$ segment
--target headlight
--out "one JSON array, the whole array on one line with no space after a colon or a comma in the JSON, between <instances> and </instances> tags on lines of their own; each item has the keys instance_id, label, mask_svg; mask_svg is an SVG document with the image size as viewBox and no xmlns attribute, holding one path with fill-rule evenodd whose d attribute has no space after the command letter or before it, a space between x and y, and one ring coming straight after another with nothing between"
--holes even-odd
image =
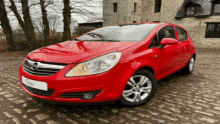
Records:
<instances>
[{"instance_id":1,"label":"headlight","mask_svg":"<svg viewBox=\"0 0 220 124\"><path fill-rule=\"evenodd\" d=\"M107 54L100 57L95 58L86 62L81 63L76 66L69 71L66 75L66 77L72 77L79 76L90 75L102 73L107 71L114 67L118 62L121 57L121 52L115 52L113 53Z\"/></svg>"}]
</instances>

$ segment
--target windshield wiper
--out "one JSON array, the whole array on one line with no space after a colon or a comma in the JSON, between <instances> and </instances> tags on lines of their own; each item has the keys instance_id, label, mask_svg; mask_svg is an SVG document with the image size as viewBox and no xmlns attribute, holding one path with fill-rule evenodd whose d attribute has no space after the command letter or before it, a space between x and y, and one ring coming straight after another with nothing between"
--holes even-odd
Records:
<instances>
[{"instance_id":1,"label":"windshield wiper","mask_svg":"<svg viewBox=\"0 0 220 124\"><path fill-rule=\"evenodd\" d=\"M96 33L88 33L87 35L94 37L96 37L94 35L98 36L98 37L102 38L104 37L100 34Z\"/></svg>"},{"instance_id":2,"label":"windshield wiper","mask_svg":"<svg viewBox=\"0 0 220 124\"><path fill-rule=\"evenodd\" d=\"M115 42L122 42L118 40L83 40L86 41L101 41L106 42L104 41Z\"/></svg>"},{"instance_id":3,"label":"windshield wiper","mask_svg":"<svg viewBox=\"0 0 220 124\"><path fill-rule=\"evenodd\" d=\"M79 39L76 38L73 40L77 41L81 41Z\"/></svg>"}]
</instances>

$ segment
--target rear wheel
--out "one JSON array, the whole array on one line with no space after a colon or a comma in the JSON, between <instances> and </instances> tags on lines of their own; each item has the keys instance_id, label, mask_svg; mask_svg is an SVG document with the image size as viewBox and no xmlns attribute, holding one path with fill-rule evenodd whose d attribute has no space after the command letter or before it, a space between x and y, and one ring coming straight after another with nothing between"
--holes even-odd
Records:
<instances>
[{"instance_id":1,"label":"rear wheel","mask_svg":"<svg viewBox=\"0 0 220 124\"><path fill-rule=\"evenodd\" d=\"M142 70L137 71L130 79L127 83L127 84L122 94L122 96L119 100L123 105L130 106L136 106L141 105L145 103L151 99L155 93L156 92L157 84L156 79L155 81L154 75L150 72L146 70L142 69Z\"/></svg>"},{"instance_id":2,"label":"rear wheel","mask_svg":"<svg viewBox=\"0 0 220 124\"><path fill-rule=\"evenodd\" d=\"M195 63L195 58L196 57L192 56L189 62L186 67L182 69L182 72L185 74L191 74L193 71Z\"/></svg>"}]
</instances>

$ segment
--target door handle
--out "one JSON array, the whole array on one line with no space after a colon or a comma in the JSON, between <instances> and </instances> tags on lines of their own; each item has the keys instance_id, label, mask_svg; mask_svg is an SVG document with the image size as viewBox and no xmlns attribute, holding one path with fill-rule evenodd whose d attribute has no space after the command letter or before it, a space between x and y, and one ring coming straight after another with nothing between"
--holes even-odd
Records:
<instances>
[{"instance_id":1,"label":"door handle","mask_svg":"<svg viewBox=\"0 0 220 124\"><path fill-rule=\"evenodd\" d=\"M180 54L180 50L177 50L177 53Z\"/></svg>"}]
</instances>

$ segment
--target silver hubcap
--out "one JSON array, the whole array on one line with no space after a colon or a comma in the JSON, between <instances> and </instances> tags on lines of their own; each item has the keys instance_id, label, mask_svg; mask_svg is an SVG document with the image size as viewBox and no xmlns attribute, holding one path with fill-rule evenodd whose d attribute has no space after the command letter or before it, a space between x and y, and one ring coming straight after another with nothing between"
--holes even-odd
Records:
<instances>
[{"instance_id":1,"label":"silver hubcap","mask_svg":"<svg viewBox=\"0 0 220 124\"><path fill-rule=\"evenodd\" d=\"M194 58L191 58L190 61L189 66L189 70L192 71L194 67Z\"/></svg>"},{"instance_id":2,"label":"silver hubcap","mask_svg":"<svg viewBox=\"0 0 220 124\"><path fill-rule=\"evenodd\" d=\"M123 95L121 95L125 98L124 99L130 102L138 102L145 99L150 93L152 89L152 84L149 78L145 76L141 75L136 75L132 77L131 77L127 84L127 85L124 91L123 90Z\"/></svg>"}]
</instances>

